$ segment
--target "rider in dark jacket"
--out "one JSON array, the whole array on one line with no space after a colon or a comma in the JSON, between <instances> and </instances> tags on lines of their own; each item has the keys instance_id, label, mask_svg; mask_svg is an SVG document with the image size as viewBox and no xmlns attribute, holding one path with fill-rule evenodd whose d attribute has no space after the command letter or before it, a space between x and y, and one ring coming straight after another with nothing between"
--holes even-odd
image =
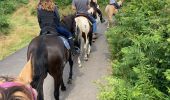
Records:
<instances>
[{"instance_id":1,"label":"rider in dark jacket","mask_svg":"<svg viewBox=\"0 0 170 100\"><path fill-rule=\"evenodd\" d=\"M69 45L70 43L72 53L75 53L74 44L72 36L72 33L70 32L65 28L60 25L60 18L57 7L55 5L53 1L54 0L40 0L40 1L37 8L38 19L39 25L41 29L40 35L41 34L45 33L45 34L49 32L52 33L57 33L57 32L68 39Z\"/></svg>"},{"instance_id":2,"label":"rider in dark jacket","mask_svg":"<svg viewBox=\"0 0 170 100\"><path fill-rule=\"evenodd\" d=\"M97 12L100 18L101 23L105 22L104 17L103 19L102 13L98 7L97 0L91 0L90 2L90 6L93 7L94 7L94 8Z\"/></svg>"}]
</instances>

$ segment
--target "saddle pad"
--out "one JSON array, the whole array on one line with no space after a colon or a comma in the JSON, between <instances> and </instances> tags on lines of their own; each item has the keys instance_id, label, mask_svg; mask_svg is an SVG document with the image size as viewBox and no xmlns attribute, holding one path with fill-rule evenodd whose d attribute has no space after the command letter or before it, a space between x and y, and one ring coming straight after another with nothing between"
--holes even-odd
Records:
<instances>
[{"instance_id":1,"label":"saddle pad","mask_svg":"<svg viewBox=\"0 0 170 100\"><path fill-rule=\"evenodd\" d=\"M68 39L63 38L65 37L59 36L62 40L65 46L69 51L70 47L70 46L67 40Z\"/></svg>"}]
</instances>

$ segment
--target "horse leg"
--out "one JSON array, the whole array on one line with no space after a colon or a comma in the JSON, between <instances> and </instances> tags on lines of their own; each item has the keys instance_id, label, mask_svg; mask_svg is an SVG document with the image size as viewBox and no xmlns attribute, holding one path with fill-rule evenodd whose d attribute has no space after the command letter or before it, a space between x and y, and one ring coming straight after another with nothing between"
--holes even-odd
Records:
<instances>
[{"instance_id":1,"label":"horse leg","mask_svg":"<svg viewBox=\"0 0 170 100\"><path fill-rule=\"evenodd\" d=\"M112 15L109 15L108 28L111 27L112 27Z\"/></svg>"},{"instance_id":2,"label":"horse leg","mask_svg":"<svg viewBox=\"0 0 170 100\"><path fill-rule=\"evenodd\" d=\"M61 85L61 89L62 91L66 91L66 88L62 77Z\"/></svg>"},{"instance_id":3,"label":"horse leg","mask_svg":"<svg viewBox=\"0 0 170 100\"><path fill-rule=\"evenodd\" d=\"M87 53L88 51L88 42L89 44L87 37L87 35L85 35L85 39L84 50L85 50L84 55L84 60L87 61L88 61Z\"/></svg>"},{"instance_id":4,"label":"horse leg","mask_svg":"<svg viewBox=\"0 0 170 100\"><path fill-rule=\"evenodd\" d=\"M61 84L62 78L61 80L62 76L61 76L58 80L57 77L54 77L54 84L55 88L54 93L55 100L59 100L59 89Z\"/></svg>"},{"instance_id":5,"label":"horse leg","mask_svg":"<svg viewBox=\"0 0 170 100\"><path fill-rule=\"evenodd\" d=\"M70 84L72 83L72 74L73 70L72 72L73 68L73 61L71 57L71 56L70 54L69 61L70 69L68 81L67 83Z\"/></svg>"},{"instance_id":6,"label":"horse leg","mask_svg":"<svg viewBox=\"0 0 170 100\"><path fill-rule=\"evenodd\" d=\"M91 31L89 34L89 41L88 48L87 57L91 56L90 55L91 50L92 40L93 35Z\"/></svg>"},{"instance_id":7,"label":"horse leg","mask_svg":"<svg viewBox=\"0 0 170 100\"><path fill-rule=\"evenodd\" d=\"M43 84L45 77L46 79L47 74L46 72L46 74L38 76L35 77L35 75L32 82L31 83L32 87L36 89L38 93L38 95L37 100L44 100L43 89Z\"/></svg>"},{"instance_id":8,"label":"horse leg","mask_svg":"<svg viewBox=\"0 0 170 100\"><path fill-rule=\"evenodd\" d=\"M54 94L55 100L59 100L60 93L59 88L60 90L60 86L63 80L62 79L62 71L61 73L57 73L53 75L54 81Z\"/></svg>"},{"instance_id":9,"label":"horse leg","mask_svg":"<svg viewBox=\"0 0 170 100\"><path fill-rule=\"evenodd\" d=\"M64 67L66 65L62 65L64 66L62 68L63 68L61 72L61 78L60 76L61 80L61 90L63 91L67 90L66 89L63 79L63 73Z\"/></svg>"},{"instance_id":10,"label":"horse leg","mask_svg":"<svg viewBox=\"0 0 170 100\"><path fill-rule=\"evenodd\" d=\"M81 60L80 59L81 55L80 57L81 53L78 58L78 66L81 67L82 67Z\"/></svg>"}]
</instances>

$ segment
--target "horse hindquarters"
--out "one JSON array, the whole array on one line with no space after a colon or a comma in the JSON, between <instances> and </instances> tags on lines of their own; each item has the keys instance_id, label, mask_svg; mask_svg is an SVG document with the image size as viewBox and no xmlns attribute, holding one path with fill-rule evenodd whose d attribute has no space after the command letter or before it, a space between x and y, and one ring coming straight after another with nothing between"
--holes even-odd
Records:
<instances>
[{"instance_id":1,"label":"horse hindquarters","mask_svg":"<svg viewBox=\"0 0 170 100\"><path fill-rule=\"evenodd\" d=\"M45 42L44 38L45 39L44 35L40 36L39 35L39 40L37 39L39 43L35 49L32 53L33 54L28 54L31 55L32 55L32 66L34 70L34 72L33 81L31 83L32 87L36 89L38 91L38 95L37 99L40 100L44 100L43 91L43 84L45 77L46 79L47 73L47 68L48 64L47 60L48 61L47 57L48 55L45 43L44 40ZM36 39L35 39L30 43L36 42Z\"/></svg>"}]
</instances>

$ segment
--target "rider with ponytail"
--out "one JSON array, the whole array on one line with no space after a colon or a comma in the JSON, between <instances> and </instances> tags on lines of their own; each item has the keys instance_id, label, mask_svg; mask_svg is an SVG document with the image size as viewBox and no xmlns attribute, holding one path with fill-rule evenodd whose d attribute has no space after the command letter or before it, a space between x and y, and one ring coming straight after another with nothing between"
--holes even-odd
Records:
<instances>
[{"instance_id":1,"label":"rider with ponytail","mask_svg":"<svg viewBox=\"0 0 170 100\"><path fill-rule=\"evenodd\" d=\"M54 3L53 0L40 0L37 8L38 19L39 25L41 29L40 35L41 34L45 34L49 32L52 33L57 33L57 32L68 39L69 45L70 43L72 53L75 53L74 44L72 36L72 33L68 31L65 27L61 26L60 22L60 18L59 14L58 9Z\"/></svg>"}]
</instances>

